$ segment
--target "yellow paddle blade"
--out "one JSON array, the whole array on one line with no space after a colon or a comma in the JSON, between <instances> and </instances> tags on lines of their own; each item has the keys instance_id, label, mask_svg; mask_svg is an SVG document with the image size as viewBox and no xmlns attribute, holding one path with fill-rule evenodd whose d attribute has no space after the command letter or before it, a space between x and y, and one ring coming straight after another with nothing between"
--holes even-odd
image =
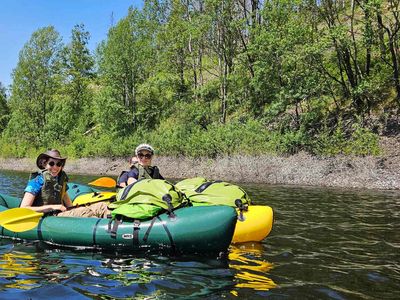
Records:
<instances>
[{"instance_id":1,"label":"yellow paddle blade","mask_svg":"<svg viewBox=\"0 0 400 300\"><path fill-rule=\"evenodd\" d=\"M89 193L80 195L75 198L74 203L73 201L74 206L84 205L98 202L103 201L110 200L114 198L115 198L116 193L114 192L97 192L95 193Z\"/></svg>"},{"instance_id":2,"label":"yellow paddle blade","mask_svg":"<svg viewBox=\"0 0 400 300\"><path fill-rule=\"evenodd\" d=\"M116 187L116 182L113 178L107 177L101 177L87 184L94 186L104 187L111 188Z\"/></svg>"},{"instance_id":3,"label":"yellow paddle blade","mask_svg":"<svg viewBox=\"0 0 400 300\"><path fill-rule=\"evenodd\" d=\"M33 229L38 225L40 219L43 215L43 213L36 212L28 208L15 208L0 212L0 226L1 226L11 231L16 232L21 232Z\"/></svg>"}]
</instances>

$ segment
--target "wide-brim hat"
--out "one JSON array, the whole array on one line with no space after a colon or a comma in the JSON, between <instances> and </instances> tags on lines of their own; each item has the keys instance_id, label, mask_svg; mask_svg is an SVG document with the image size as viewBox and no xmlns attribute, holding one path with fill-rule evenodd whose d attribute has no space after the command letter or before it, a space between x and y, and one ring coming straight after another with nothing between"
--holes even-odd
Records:
<instances>
[{"instance_id":1,"label":"wide-brim hat","mask_svg":"<svg viewBox=\"0 0 400 300\"><path fill-rule=\"evenodd\" d=\"M40 154L39 154L38 158L37 156L36 164L38 168L42 170L45 169L44 162L45 162L50 158L56 159L64 162L63 163L64 165L67 158L68 157L62 157L59 151L55 149L52 149Z\"/></svg>"},{"instance_id":2,"label":"wide-brim hat","mask_svg":"<svg viewBox=\"0 0 400 300\"><path fill-rule=\"evenodd\" d=\"M135 154L138 155L139 152L143 150L145 150L149 151L152 155L154 154L154 150L152 146L148 144L141 144L137 146L135 150Z\"/></svg>"}]
</instances>

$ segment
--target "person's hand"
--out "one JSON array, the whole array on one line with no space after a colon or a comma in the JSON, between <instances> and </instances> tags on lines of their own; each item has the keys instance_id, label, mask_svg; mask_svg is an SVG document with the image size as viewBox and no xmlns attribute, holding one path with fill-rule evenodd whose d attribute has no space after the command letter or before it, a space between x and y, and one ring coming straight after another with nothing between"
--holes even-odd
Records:
<instances>
[{"instance_id":1,"label":"person's hand","mask_svg":"<svg viewBox=\"0 0 400 300\"><path fill-rule=\"evenodd\" d=\"M60 210L62 212L66 211L68 209L63 205L55 205L55 208L52 209L56 210Z\"/></svg>"},{"instance_id":2,"label":"person's hand","mask_svg":"<svg viewBox=\"0 0 400 300\"><path fill-rule=\"evenodd\" d=\"M134 164L139 162L138 158L135 156L134 155L131 159L130 164L131 166L134 165Z\"/></svg>"},{"instance_id":3,"label":"person's hand","mask_svg":"<svg viewBox=\"0 0 400 300\"><path fill-rule=\"evenodd\" d=\"M46 212L55 212L53 211L63 212L67 210L67 208L63 205L59 204L61 205L52 205L48 207L50 208L46 209Z\"/></svg>"}]
</instances>

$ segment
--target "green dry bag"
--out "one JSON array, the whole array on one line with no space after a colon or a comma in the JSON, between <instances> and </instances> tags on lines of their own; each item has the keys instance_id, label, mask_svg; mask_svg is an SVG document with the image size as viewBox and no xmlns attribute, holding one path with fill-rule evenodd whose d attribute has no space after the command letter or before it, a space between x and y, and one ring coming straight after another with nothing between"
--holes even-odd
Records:
<instances>
[{"instance_id":1,"label":"green dry bag","mask_svg":"<svg viewBox=\"0 0 400 300\"><path fill-rule=\"evenodd\" d=\"M180 181L175 186L180 189L193 204L194 205L226 205L234 207L238 207L244 205L249 205L251 201L248 195L241 187L227 182L219 181L209 181L201 176Z\"/></svg>"},{"instance_id":2,"label":"green dry bag","mask_svg":"<svg viewBox=\"0 0 400 300\"><path fill-rule=\"evenodd\" d=\"M172 184L165 180L157 179L143 179L125 187L118 192L116 196L116 201L110 204L109 208L113 209L112 213L112 217L115 218L122 216L130 218L142 220L151 218L165 211L172 213L173 210L179 207L184 206L187 202L181 191Z\"/></svg>"}]
</instances>

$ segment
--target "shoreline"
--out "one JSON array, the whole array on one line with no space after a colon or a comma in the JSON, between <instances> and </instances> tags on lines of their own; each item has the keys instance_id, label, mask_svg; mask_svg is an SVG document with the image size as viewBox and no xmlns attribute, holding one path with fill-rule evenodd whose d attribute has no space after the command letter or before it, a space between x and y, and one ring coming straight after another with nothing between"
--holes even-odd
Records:
<instances>
[{"instance_id":1,"label":"shoreline","mask_svg":"<svg viewBox=\"0 0 400 300\"><path fill-rule=\"evenodd\" d=\"M203 158L170 157L166 156L155 157L153 163L159 167L161 173L165 178L182 179L200 176L212 180L220 180L238 183L257 183L281 185L316 186L325 187L358 188L386 190L400 190L400 150L397 141L391 149L393 153L388 152L384 156L374 157L370 156L362 157L355 157L342 155L333 157L318 157L302 152L286 157L281 156L263 155L255 157L251 156L240 156L220 157L215 159ZM127 168L126 158L82 158L74 160L68 160L65 170L68 174L73 174L107 176L117 177L123 169ZM25 158L21 159L12 158L8 159L0 158L0 170L8 170L32 172L37 169L34 160Z\"/></svg>"}]
</instances>

